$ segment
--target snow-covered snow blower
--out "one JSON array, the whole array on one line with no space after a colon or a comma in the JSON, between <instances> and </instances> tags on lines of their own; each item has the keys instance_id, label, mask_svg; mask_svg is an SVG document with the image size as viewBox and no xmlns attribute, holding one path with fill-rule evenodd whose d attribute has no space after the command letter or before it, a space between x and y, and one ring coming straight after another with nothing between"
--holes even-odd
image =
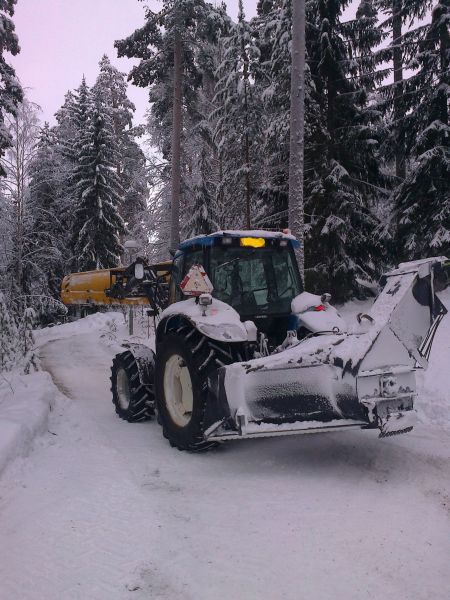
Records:
<instances>
[{"instance_id":1,"label":"snow-covered snow blower","mask_svg":"<svg viewBox=\"0 0 450 600\"><path fill-rule=\"evenodd\" d=\"M127 269L127 277L107 288L106 295L110 300L143 297L159 315L154 347L132 343L114 359L111 376L113 400L117 414L130 422L146 419L156 410L164 435L172 445L184 450L203 450L222 440L328 431L352 428L378 428L382 437L410 431L414 424L415 368L426 368L435 331L447 311L435 293L449 284L449 260L442 256L403 264L385 276L384 287L368 314L359 314L350 330L330 301L330 294L317 296L304 291L294 254L297 241L289 235L264 231L224 231L190 239L181 244L170 267L168 298L169 305L161 311L160 270L139 260ZM69 279L65 293L71 293Z\"/></svg>"}]
</instances>

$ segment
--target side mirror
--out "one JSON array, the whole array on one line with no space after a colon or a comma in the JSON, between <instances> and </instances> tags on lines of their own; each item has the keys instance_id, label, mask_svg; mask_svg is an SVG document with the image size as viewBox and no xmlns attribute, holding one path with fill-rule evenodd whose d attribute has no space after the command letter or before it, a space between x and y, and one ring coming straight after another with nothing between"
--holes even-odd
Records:
<instances>
[{"instance_id":1,"label":"side mirror","mask_svg":"<svg viewBox=\"0 0 450 600\"><path fill-rule=\"evenodd\" d=\"M144 277L144 265L141 263L136 263L134 267L134 277L138 280L142 280Z\"/></svg>"}]
</instances>

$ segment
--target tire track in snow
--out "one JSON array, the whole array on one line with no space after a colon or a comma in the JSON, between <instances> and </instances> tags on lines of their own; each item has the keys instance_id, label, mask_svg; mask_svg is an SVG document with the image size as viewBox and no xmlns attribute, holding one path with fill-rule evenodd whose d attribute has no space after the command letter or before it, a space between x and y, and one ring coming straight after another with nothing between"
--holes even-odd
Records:
<instances>
[{"instance_id":1,"label":"tire track in snow","mask_svg":"<svg viewBox=\"0 0 450 600\"><path fill-rule=\"evenodd\" d=\"M63 600L82 599L97 600L148 597L146 588L142 587L141 574L152 562L157 564L160 531L153 516L151 497L137 483L133 473L117 448L111 446L97 420L103 420L104 402L108 395L107 364L109 357L105 350L89 351L89 335L67 341L58 341L45 346L42 353L43 364L48 366L59 389L76 400L69 404L56 425L57 438L33 454L22 475L23 487L16 488L15 501L7 506L0 518L1 545L8 548L0 564L0 579L2 583L2 595L9 600ZM164 571L160 567L158 588L162 598L177 598L178 592L164 577ZM124 425L111 414L112 428ZM85 368L84 360L89 361L89 368ZM70 357L71 365L65 363Z\"/></svg>"}]
</instances>

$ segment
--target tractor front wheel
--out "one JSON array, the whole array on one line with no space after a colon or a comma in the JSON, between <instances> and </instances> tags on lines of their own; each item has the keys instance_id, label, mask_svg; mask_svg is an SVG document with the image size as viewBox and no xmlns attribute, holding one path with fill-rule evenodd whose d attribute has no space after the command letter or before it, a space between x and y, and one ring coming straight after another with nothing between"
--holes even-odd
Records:
<instances>
[{"instance_id":1,"label":"tractor front wheel","mask_svg":"<svg viewBox=\"0 0 450 600\"><path fill-rule=\"evenodd\" d=\"M157 351L155 376L156 396L156 402L159 422L162 426L164 435L173 446L181 450L198 451L203 451L215 446L215 443L205 441L203 437L203 424L208 391L207 382L209 373L218 366L216 362L216 352L210 346L207 339L196 330L192 329L190 335L182 336L175 333L169 333L159 345Z\"/></svg>"}]
</instances>

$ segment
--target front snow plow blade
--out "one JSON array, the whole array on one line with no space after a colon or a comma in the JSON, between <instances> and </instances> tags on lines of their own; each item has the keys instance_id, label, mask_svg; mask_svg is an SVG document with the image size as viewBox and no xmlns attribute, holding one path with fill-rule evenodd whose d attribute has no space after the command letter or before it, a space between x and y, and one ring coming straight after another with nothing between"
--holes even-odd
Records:
<instances>
[{"instance_id":1,"label":"front snow plow blade","mask_svg":"<svg viewBox=\"0 0 450 600\"><path fill-rule=\"evenodd\" d=\"M379 429L381 438L411 431L416 421L414 399L416 395L415 370L420 367L426 368L433 338L440 321L447 311L435 293L449 285L449 260L443 257L401 265L386 276L386 284L371 310L349 334L327 334L310 337L277 354L219 368L209 380L209 396L204 419L204 436L207 441L320 432L354 428Z\"/></svg>"},{"instance_id":2,"label":"front snow plow blade","mask_svg":"<svg viewBox=\"0 0 450 600\"><path fill-rule=\"evenodd\" d=\"M405 387L408 391L389 398L379 395L379 375L371 375L355 378L349 373L344 373L342 367L324 361L343 340L343 336L321 336L309 340L283 353L274 364L274 357L221 367L210 381L210 395L205 417L205 438L209 440L221 440L248 437L273 436L312 433L355 428L380 428L380 438L410 431L416 421L416 414L413 408L414 393L409 385ZM363 400L358 394L358 387L363 393L375 385L374 394L366 394ZM409 382L411 371L402 375Z\"/></svg>"},{"instance_id":3,"label":"front snow plow blade","mask_svg":"<svg viewBox=\"0 0 450 600\"><path fill-rule=\"evenodd\" d=\"M210 396L205 417L205 437L212 440L307 433L353 427L362 427L367 425L364 408L359 405L355 390L346 385L338 386L331 385L338 382L334 368L328 365L293 367L287 364L278 368L262 367L260 360L256 370L252 370L251 363L240 363L219 369L215 378L210 381ZM319 380L324 386L318 385Z\"/></svg>"}]
</instances>

